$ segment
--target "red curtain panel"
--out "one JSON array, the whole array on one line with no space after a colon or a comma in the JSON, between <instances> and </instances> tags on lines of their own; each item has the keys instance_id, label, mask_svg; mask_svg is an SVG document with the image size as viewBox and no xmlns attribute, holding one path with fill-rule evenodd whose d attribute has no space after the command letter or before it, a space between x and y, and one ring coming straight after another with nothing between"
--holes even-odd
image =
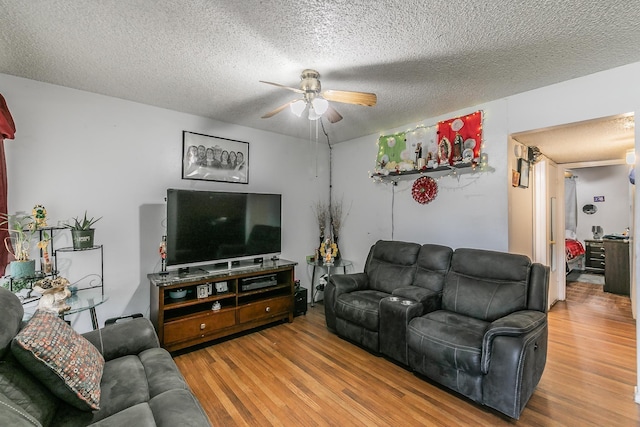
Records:
<instances>
[{"instance_id":1,"label":"red curtain panel","mask_svg":"<svg viewBox=\"0 0 640 427\"><path fill-rule=\"evenodd\" d=\"M4 139L14 139L16 129L14 121L8 108L4 97L0 93L0 212L8 213L7 198L8 185L7 178L6 162L4 146ZM4 243L9 234L5 228L0 231L0 275L4 275L6 266L9 260L9 255Z\"/></svg>"}]
</instances>

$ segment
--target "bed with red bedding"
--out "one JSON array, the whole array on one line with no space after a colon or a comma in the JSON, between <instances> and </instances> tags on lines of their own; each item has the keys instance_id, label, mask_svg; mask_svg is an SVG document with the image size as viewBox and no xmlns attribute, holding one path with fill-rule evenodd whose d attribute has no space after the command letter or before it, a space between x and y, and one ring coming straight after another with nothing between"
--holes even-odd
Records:
<instances>
[{"instance_id":1,"label":"bed with red bedding","mask_svg":"<svg viewBox=\"0 0 640 427\"><path fill-rule=\"evenodd\" d=\"M582 261L584 257L585 251L584 247L580 241L573 239L566 238L565 241L566 265L567 265L566 271L567 273L574 269L574 268L582 265Z\"/></svg>"}]
</instances>

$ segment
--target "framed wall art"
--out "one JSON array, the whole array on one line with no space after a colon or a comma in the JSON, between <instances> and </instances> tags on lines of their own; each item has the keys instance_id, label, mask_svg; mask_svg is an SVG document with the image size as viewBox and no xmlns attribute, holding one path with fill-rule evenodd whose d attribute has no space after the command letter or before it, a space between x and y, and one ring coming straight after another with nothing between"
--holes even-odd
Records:
<instances>
[{"instance_id":1,"label":"framed wall art","mask_svg":"<svg viewBox=\"0 0 640 427\"><path fill-rule=\"evenodd\" d=\"M249 143L235 140L206 135L187 131L183 131L182 168L182 179L188 179L214 181L248 184L249 158Z\"/></svg>"},{"instance_id":2,"label":"framed wall art","mask_svg":"<svg viewBox=\"0 0 640 427\"><path fill-rule=\"evenodd\" d=\"M518 171L514 170L512 170L512 186L514 187L518 187L520 183L520 174Z\"/></svg>"}]
</instances>

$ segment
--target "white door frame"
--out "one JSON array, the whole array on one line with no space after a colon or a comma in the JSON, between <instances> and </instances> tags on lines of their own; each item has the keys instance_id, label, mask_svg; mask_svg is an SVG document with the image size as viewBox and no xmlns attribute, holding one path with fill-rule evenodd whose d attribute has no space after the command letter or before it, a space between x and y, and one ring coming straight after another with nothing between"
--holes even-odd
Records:
<instances>
[{"instance_id":1,"label":"white door frame","mask_svg":"<svg viewBox=\"0 0 640 427\"><path fill-rule=\"evenodd\" d=\"M548 159L544 158L534 165L534 215L534 261L550 266L552 270L550 278L548 301L548 309L557 301L562 301L566 299L565 253L564 232L565 225L564 210L564 182L558 178L564 175L564 169ZM556 190L555 202L551 203L549 192L550 178L551 169L555 169L554 177ZM550 212L553 207L554 213ZM550 250L553 245L554 251Z\"/></svg>"}]
</instances>

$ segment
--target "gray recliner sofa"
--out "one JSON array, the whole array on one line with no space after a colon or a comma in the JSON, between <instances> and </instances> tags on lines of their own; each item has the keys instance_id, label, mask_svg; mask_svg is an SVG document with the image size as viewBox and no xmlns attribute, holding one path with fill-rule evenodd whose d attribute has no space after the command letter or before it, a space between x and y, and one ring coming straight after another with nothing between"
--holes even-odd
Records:
<instances>
[{"instance_id":1,"label":"gray recliner sofa","mask_svg":"<svg viewBox=\"0 0 640 427\"><path fill-rule=\"evenodd\" d=\"M107 326L99 331L92 331L83 335L93 347L99 348L105 361L101 382L100 410L91 411L79 409L56 397L51 389L52 385L41 382L21 364L12 351L12 342L25 325L22 320L24 311L20 301L12 292L0 287L0 426L153 426L157 425L176 426L210 426L210 422L197 399L192 393L168 352L160 347L154 328L148 319L140 318Z\"/></svg>"},{"instance_id":2,"label":"gray recliner sofa","mask_svg":"<svg viewBox=\"0 0 640 427\"><path fill-rule=\"evenodd\" d=\"M531 261L527 256L493 251L462 248L447 253L446 248L403 242L378 241L371 249L363 273L332 275L325 289L325 314L328 328L344 338L402 364L415 372L441 384L475 401L518 419L541 377L546 363L547 345L547 301L549 268ZM423 287L425 276L430 286Z\"/></svg>"}]
</instances>

